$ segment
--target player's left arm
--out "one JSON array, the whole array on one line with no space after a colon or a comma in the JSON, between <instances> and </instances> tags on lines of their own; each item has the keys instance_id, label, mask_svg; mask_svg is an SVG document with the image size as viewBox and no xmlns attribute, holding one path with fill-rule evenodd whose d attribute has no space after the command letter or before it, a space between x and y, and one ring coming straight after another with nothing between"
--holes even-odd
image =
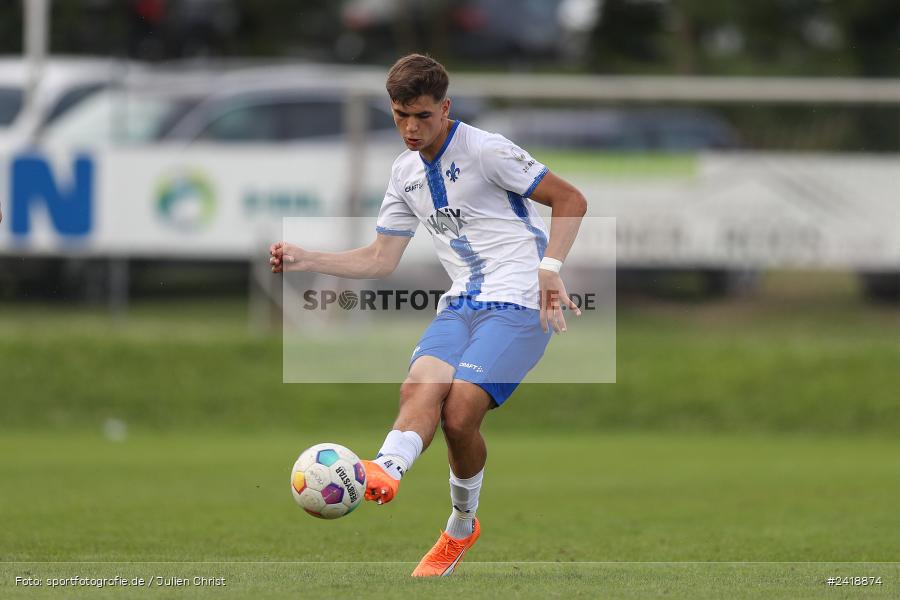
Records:
<instances>
[{"instance_id":1,"label":"player's left arm","mask_svg":"<svg viewBox=\"0 0 900 600\"><path fill-rule=\"evenodd\" d=\"M529 197L533 200L552 208L549 240L544 256L560 262L564 262L575 240L583 217L587 210L587 202L583 195L572 184L548 171ZM562 310L563 304L577 315L581 314L580 310L568 296L565 287L558 271L552 270L552 265L544 263L539 270L539 283L541 292L540 319L543 330L548 331L548 322L557 333L567 330Z\"/></svg>"}]
</instances>

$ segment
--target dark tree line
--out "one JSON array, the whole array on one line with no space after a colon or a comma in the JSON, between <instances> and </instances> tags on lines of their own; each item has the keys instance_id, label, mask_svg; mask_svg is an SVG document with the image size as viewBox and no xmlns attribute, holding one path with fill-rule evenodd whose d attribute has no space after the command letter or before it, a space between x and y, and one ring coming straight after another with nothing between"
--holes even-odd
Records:
<instances>
[{"instance_id":1,"label":"dark tree line","mask_svg":"<svg viewBox=\"0 0 900 600\"><path fill-rule=\"evenodd\" d=\"M585 55L564 67L602 73L662 73L771 75L830 75L883 77L900 76L900 0L603 0L601 13ZM151 60L192 56L302 56L335 60L342 30L340 0L53 0L51 47L54 52L124 55ZM0 1L0 54L18 53L22 47L22 0ZM440 52L446 62L467 67L463 58L450 56L439 35L426 34L443 30L438 24L424 24L415 44ZM394 38L383 41L394 46L382 55L410 49L409 28L396 25ZM461 0L433 0L443 9L421 13L439 21ZM403 6L417 7L413 0L405 0Z\"/></svg>"},{"instance_id":2,"label":"dark tree line","mask_svg":"<svg viewBox=\"0 0 900 600\"><path fill-rule=\"evenodd\" d=\"M603 14L593 35L589 61L591 70L610 72L639 71L667 73L730 74L900 76L900 3L895 0L766 0L711 2L707 0L604 0Z\"/></svg>"}]
</instances>

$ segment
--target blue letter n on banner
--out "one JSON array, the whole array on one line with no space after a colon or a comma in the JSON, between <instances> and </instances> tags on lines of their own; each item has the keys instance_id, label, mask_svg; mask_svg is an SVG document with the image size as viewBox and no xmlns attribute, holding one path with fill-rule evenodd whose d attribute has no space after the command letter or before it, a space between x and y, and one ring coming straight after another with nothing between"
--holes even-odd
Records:
<instances>
[{"instance_id":1,"label":"blue letter n on banner","mask_svg":"<svg viewBox=\"0 0 900 600\"><path fill-rule=\"evenodd\" d=\"M13 161L10 180L12 224L12 232L16 235L26 235L31 228L31 211L40 201L45 204L53 226L59 234L71 236L85 235L90 232L92 217L93 178L93 164L90 158L83 156L75 158L73 169L72 185L64 189L55 180L49 163L45 158L35 155L19 156Z\"/></svg>"}]
</instances>

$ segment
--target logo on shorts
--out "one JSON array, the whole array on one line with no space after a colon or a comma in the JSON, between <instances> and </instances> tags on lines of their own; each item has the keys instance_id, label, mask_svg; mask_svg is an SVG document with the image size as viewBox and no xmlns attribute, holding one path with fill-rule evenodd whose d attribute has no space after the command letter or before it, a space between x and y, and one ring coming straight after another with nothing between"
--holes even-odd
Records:
<instances>
[{"instance_id":1,"label":"logo on shorts","mask_svg":"<svg viewBox=\"0 0 900 600\"><path fill-rule=\"evenodd\" d=\"M461 368L465 368L470 369L477 373L483 373L484 371L483 367L479 365L471 363L465 362L460 362L458 366Z\"/></svg>"}]
</instances>

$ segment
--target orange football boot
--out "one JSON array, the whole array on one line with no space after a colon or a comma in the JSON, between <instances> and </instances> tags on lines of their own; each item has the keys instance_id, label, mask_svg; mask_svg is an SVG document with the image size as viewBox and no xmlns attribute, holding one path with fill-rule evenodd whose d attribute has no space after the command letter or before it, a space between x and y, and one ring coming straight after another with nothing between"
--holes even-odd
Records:
<instances>
[{"instance_id":1,"label":"orange football boot","mask_svg":"<svg viewBox=\"0 0 900 600\"><path fill-rule=\"evenodd\" d=\"M448 576L452 574L458 564L462 559L467 550L476 542L480 535L480 524L477 518L474 518L474 528L472 534L460 541L443 532L437 542L422 559L412 574L413 577Z\"/></svg>"},{"instance_id":2,"label":"orange football boot","mask_svg":"<svg viewBox=\"0 0 900 600\"><path fill-rule=\"evenodd\" d=\"M380 505L391 501L395 496L399 488L400 481L392 477L378 464L373 461L363 460L362 462L366 475L366 484L365 499L369 501L374 501Z\"/></svg>"}]
</instances>

